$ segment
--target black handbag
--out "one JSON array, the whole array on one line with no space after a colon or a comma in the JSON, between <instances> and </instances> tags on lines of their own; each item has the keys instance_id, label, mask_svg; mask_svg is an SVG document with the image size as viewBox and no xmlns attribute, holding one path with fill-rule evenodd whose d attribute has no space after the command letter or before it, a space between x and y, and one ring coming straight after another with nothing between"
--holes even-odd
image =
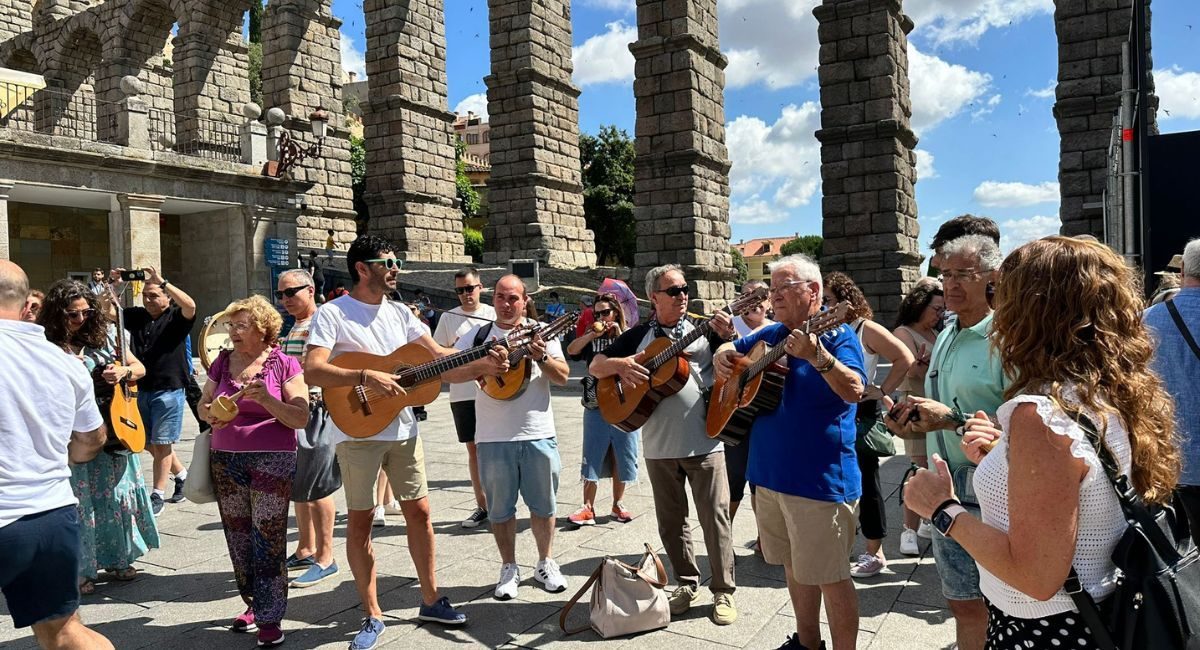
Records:
<instances>
[{"instance_id":1,"label":"black handbag","mask_svg":"<svg viewBox=\"0 0 1200 650\"><path fill-rule=\"evenodd\" d=\"M1192 541L1185 510L1167 505L1147 505L1126 476L1119 473L1117 462L1103 442L1094 423L1081 413L1074 415L1095 450L1116 493L1128 525L1111 557L1119 571L1117 589L1100 607L1083 588L1073 567L1064 587L1090 629L1099 650L1200 650L1200 555Z\"/></svg>"}]
</instances>

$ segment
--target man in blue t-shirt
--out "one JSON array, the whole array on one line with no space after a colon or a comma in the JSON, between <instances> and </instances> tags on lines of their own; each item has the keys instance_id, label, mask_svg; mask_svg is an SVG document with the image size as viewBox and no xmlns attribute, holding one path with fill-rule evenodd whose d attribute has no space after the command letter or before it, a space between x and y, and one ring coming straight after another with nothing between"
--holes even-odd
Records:
<instances>
[{"instance_id":1,"label":"man in blue t-shirt","mask_svg":"<svg viewBox=\"0 0 1200 650\"><path fill-rule=\"evenodd\" d=\"M796 632L784 647L816 649L821 647L819 609L824 598L834 645L855 640L859 621L858 605L847 559L854 547L862 480L855 453L856 403L861 399L865 384L863 352L855 334L843 324L819 336L801 333L808 320L820 311L822 286L820 268L809 258L799 253L771 263L771 302L777 323L720 348L713 362L718 377L728 377L735 360L751 350L761 340L769 346L785 345L787 371L778 408L759 415L752 426L747 479L757 486L756 511L763 555L768 563L784 566L796 620Z\"/></svg>"}]
</instances>

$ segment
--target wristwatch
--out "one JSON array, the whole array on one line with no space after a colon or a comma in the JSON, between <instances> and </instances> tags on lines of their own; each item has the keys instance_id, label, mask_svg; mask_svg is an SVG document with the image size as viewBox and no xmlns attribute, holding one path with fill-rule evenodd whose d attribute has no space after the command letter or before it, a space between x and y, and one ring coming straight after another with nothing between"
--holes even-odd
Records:
<instances>
[{"instance_id":1,"label":"wristwatch","mask_svg":"<svg viewBox=\"0 0 1200 650\"><path fill-rule=\"evenodd\" d=\"M164 278L160 284L160 288L164 290L167 288L170 283L168 280L165 279Z\"/></svg>"},{"instance_id":2,"label":"wristwatch","mask_svg":"<svg viewBox=\"0 0 1200 650\"><path fill-rule=\"evenodd\" d=\"M944 536L949 537L951 528L959 515L968 512L957 500L949 500L937 508L933 514L932 521L935 528Z\"/></svg>"}]
</instances>

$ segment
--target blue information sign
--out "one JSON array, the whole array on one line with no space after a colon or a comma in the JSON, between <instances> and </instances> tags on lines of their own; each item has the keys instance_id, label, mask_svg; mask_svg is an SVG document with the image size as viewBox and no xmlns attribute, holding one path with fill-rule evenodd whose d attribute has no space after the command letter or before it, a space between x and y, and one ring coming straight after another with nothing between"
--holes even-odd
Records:
<instances>
[{"instance_id":1,"label":"blue information sign","mask_svg":"<svg viewBox=\"0 0 1200 650\"><path fill-rule=\"evenodd\" d=\"M286 239L269 238L265 240L265 250L266 264L269 266L279 266L286 267L290 265L290 241Z\"/></svg>"}]
</instances>

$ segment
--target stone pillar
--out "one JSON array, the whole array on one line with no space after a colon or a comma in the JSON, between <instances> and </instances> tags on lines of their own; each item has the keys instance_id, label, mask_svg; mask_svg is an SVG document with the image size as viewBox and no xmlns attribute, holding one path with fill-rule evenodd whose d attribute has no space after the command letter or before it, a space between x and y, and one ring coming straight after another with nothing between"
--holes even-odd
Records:
<instances>
[{"instance_id":1,"label":"stone pillar","mask_svg":"<svg viewBox=\"0 0 1200 650\"><path fill-rule=\"evenodd\" d=\"M242 12L235 3L212 2L208 6L212 14L197 12L179 26L179 34L174 41L174 106L176 114L175 137L177 151L226 157L239 155L238 125L243 104L250 102L248 49L241 36Z\"/></svg>"},{"instance_id":2,"label":"stone pillar","mask_svg":"<svg viewBox=\"0 0 1200 650\"><path fill-rule=\"evenodd\" d=\"M32 12L33 2L5 2L0 4L0 43L32 30Z\"/></svg>"},{"instance_id":3,"label":"stone pillar","mask_svg":"<svg viewBox=\"0 0 1200 650\"><path fill-rule=\"evenodd\" d=\"M907 35L914 23L902 13L900 0L826 0L812 11L819 22L820 62L818 73L822 109L821 128L815 135L821 143L824 243L821 264L823 272L840 270L849 274L862 289L870 301L879 322L890 323L904 295L919 276L920 257L914 188L916 179L915 136L910 127L911 108L907 72Z\"/></svg>"},{"instance_id":4,"label":"stone pillar","mask_svg":"<svg viewBox=\"0 0 1200 650\"><path fill-rule=\"evenodd\" d=\"M251 165L261 168L268 159L267 154L267 126L257 119L261 116L261 107L251 102L244 105L243 110L243 116L245 120L241 128L241 142L242 162Z\"/></svg>"},{"instance_id":5,"label":"stone pillar","mask_svg":"<svg viewBox=\"0 0 1200 650\"><path fill-rule=\"evenodd\" d=\"M572 84L572 34L570 0L489 0L492 74L485 79L489 99L491 175L488 182L488 225L485 231L485 263L498 264L514 258L535 258L550 266L564 268L591 267L596 264L593 234L587 230L584 216L578 129L578 88Z\"/></svg>"},{"instance_id":6,"label":"stone pillar","mask_svg":"<svg viewBox=\"0 0 1200 650\"><path fill-rule=\"evenodd\" d=\"M725 142L723 91L727 59L719 50L716 0L639 0L637 12L640 39L629 47L636 60L634 89L636 102L635 218L639 245L631 285L640 291L644 274L649 268L668 263L680 264L693 288L692 311L712 311L733 297L735 276L730 251L728 157Z\"/></svg>"},{"instance_id":7,"label":"stone pillar","mask_svg":"<svg viewBox=\"0 0 1200 650\"><path fill-rule=\"evenodd\" d=\"M9 228L8 207L8 199L14 185L13 181L0 181L0 259L7 260L12 260Z\"/></svg>"},{"instance_id":8,"label":"stone pillar","mask_svg":"<svg viewBox=\"0 0 1200 650\"><path fill-rule=\"evenodd\" d=\"M109 214L110 257L112 266L135 269L153 266L161 270L160 218L164 197L158 196L127 194L117 194L114 208Z\"/></svg>"},{"instance_id":9,"label":"stone pillar","mask_svg":"<svg viewBox=\"0 0 1200 650\"><path fill-rule=\"evenodd\" d=\"M1103 196L1106 188L1109 157L1108 151L1114 128L1113 119L1119 108L1122 79L1122 47L1129 39L1133 15L1132 0L1113 0L1105 3L1056 2L1054 14L1059 56L1058 81L1053 111L1060 134L1060 165L1059 172L1061 233L1065 235L1088 234L1103 238ZM1147 49L1149 45L1149 9L1147 5ZM1151 96L1151 115L1157 106L1157 99Z\"/></svg>"},{"instance_id":10,"label":"stone pillar","mask_svg":"<svg viewBox=\"0 0 1200 650\"><path fill-rule=\"evenodd\" d=\"M121 89L124 95L119 105L119 111L116 117L117 128L115 136L115 142L123 146L141 150L149 150L151 145L149 123L149 108L147 104L139 95L143 86L136 76L127 76L121 80Z\"/></svg>"},{"instance_id":11,"label":"stone pillar","mask_svg":"<svg viewBox=\"0 0 1200 650\"><path fill-rule=\"evenodd\" d=\"M364 0L367 37L366 68L369 80L368 101L363 107L367 156L366 198L371 216L369 230L387 237L397 245L397 256L410 261L469 262L463 247L461 212L456 208L455 157L452 129L453 114L448 111L445 51L446 47L443 0Z\"/></svg>"},{"instance_id":12,"label":"stone pillar","mask_svg":"<svg viewBox=\"0 0 1200 650\"><path fill-rule=\"evenodd\" d=\"M263 96L265 105L281 109L290 119L283 124L305 147L313 141L309 115L322 107L330 117L320 158L304 160L290 172L295 180L312 183L313 187L305 195L309 210L298 218L297 244L301 249L324 248L328 229L335 230L335 247L345 251L356 235L351 176L349 133L343 113L340 21L331 14L331 0L274 0L266 5L263 21ZM277 144L271 159L277 158Z\"/></svg>"}]
</instances>

